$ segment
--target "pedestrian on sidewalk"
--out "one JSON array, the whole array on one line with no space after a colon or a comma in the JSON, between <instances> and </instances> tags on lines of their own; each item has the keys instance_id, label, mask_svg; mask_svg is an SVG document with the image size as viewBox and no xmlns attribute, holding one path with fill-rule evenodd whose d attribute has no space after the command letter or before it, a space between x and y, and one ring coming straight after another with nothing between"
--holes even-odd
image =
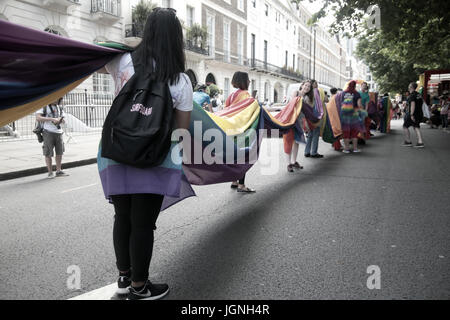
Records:
<instances>
[{"instance_id":1,"label":"pedestrian on sidewalk","mask_svg":"<svg viewBox=\"0 0 450 320\"><path fill-rule=\"evenodd\" d=\"M314 115L321 121L324 114L324 101L322 101L319 93L317 81L315 80L311 80L311 95L309 92L304 95L304 101L309 105L313 107ZM319 137L320 139L321 122L318 126L308 132L307 136L307 140L304 152L304 157L319 158L323 158L324 156L318 153Z\"/></svg>"},{"instance_id":2,"label":"pedestrian on sidewalk","mask_svg":"<svg viewBox=\"0 0 450 320\"><path fill-rule=\"evenodd\" d=\"M234 73L232 80L232 86L238 91L236 91L228 97L225 104L225 108L229 108L236 100L241 94L248 95L250 98L250 94L248 90L250 82L249 78L248 73L244 72L238 72L240 71ZM245 185L245 173L242 178L237 181L234 181L231 185L231 189L237 189L237 192L244 193L253 193L257 191L251 188L250 188Z\"/></svg>"},{"instance_id":3,"label":"pedestrian on sidewalk","mask_svg":"<svg viewBox=\"0 0 450 320\"><path fill-rule=\"evenodd\" d=\"M344 142L344 148L343 152L347 154L350 153L350 140L353 144L353 153L359 153L360 151L358 148L358 135L360 131L360 120L359 111L362 107L361 98L359 94L356 90L356 81L352 80L349 84L347 89L343 92L342 96L342 100L341 115L340 113Z\"/></svg>"},{"instance_id":4,"label":"pedestrian on sidewalk","mask_svg":"<svg viewBox=\"0 0 450 320\"><path fill-rule=\"evenodd\" d=\"M297 161L299 147L299 143L304 141L304 132L309 132L317 127L319 123L319 119L314 114L313 108L310 104L314 97L311 81L308 80L301 83L299 90L293 93L293 98L298 99L302 99L302 108L297 120L296 128L290 129L287 133L283 134L284 151L286 155L288 164L287 169L288 172L293 172L304 168ZM297 126L302 129L301 133Z\"/></svg>"},{"instance_id":5,"label":"pedestrian on sidewalk","mask_svg":"<svg viewBox=\"0 0 450 320\"><path fill-rule=\"evenodd\" d=\"M361 91L357 92L360 94L361 98L362 109L367 111L368 112L370 100L369 89L367 82L363 82L361 85ZM366 117L365 120L364 124L366 131L364 139L359 139L359 143L363 144L364 145L371 135L370 130L371 121L370 117Z\"/></svg>"},{"instance_id":6,"label":"pedestrian on sidewalk","mask_svg":"<svg viewBox=\"0 0 450 320\"><path fill-rule=\"evenodd\" d=\"M441 114L442 128L443 130L447 130L448 126L448 122L449 104L446 96L442 96L441 99Z\"/></svg>"},{"instance_id":7,"label":"pedestrian on sidewalk","mask_svg":"<svg viewBox=\"0 0 450 320\"><path fill-rule=\"evenodd\" d=\"M114 163L113 169L105 173L106 177L102 182L105 194L113 202L115 213L113 240L117 267L119 271L118 287L117 294L127 294L129 300L156 300L165 296L169 291L169 286L165 284L155 284L149 281L149 268L152 257L156 223L165 196L173 196L175 190L180 190L183 176L178 171L159 166L142 169L119 163ZM173 9L169 8L156 8L149 15L146 22L142 41L133 54L127 53L121 55L109 63L102 71L110 73L115 83L115 92L116 96L135 73L133 62L133 56L140 60L142 67L139 71L154 76L157 80L168 84L173 103L175 123L178 128L189 129L191 111L193 107L193 95L191 81L185 73L185 61L182 26ZM173 164L172 157L179 153L169 151L163 163ZM99 167L108 160L100 157L99 162ZM177 160L181 161L181 155Z\"/></svg>"},{"instance_id":8,"label":"pedestrian on sidewalk","mask_svg":"<svg viewBox=\"0 0 450 320\"><path fill-rule=\"evenodd\" d=\"M416 90L418 85L414 82L411 82L408 89L409 89L410 94L408 98L407 109L405 114L403 127L405 140L402 146L411 147L412 145L409 128L412 126L417 136L417 144L414 146L417 148L423 148L424 146L420 129L420 124L423 118L423 114L422 105L423 101L421 97Z\"/></svg>"},{"instance_id":9,"label":"pedestrian on sidewalk","mask_svg":"<svg viewBox=\"0 0 450 320\"><path fill-rule=\"evenodd\" d=\"M340 152L342 150L341 137L340 135L337 140L332 144L332 148L333 147L335 151L339 151ZM330 100L333 101L334 101L335 98L336 100L336 96L338 92L338 90L337 88L333 88L329 91L331 92L331 96ZM337 112L339 112L339 111L336 106Z\"/></svg>"},{"instance_id":10,"label":"pedestrian on sidewalk","mask_svg":"<svg viewBox=\"0 0 450 320\"><path fill-rule=\"evenodd\" d=\"M61 105L62 97L56 101L44 107L36 112L36 121L43 122L43 153L48 171L47 179L52 179L56 176L57 177L67 176L69 175L62 170L62 157L65 150L63 138L63 130L60 124L65 124L64 119L65 115ZM52 157L55 156L56 168L56 173L53 175L53 168Z\"/></svg>"}]
</instances>

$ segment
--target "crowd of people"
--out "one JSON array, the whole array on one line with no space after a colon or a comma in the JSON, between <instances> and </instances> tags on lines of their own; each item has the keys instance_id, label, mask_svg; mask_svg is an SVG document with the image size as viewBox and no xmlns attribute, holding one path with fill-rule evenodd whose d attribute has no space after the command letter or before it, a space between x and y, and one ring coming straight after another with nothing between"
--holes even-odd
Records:
<instances>
[{"instance_id":1,"label":"crowd of people","mask_svg":"<svg viewBox=\"0 0 450 320\"><path fill-rule=\"evenodd\" d=\"M157 8L148 17L141 44L132 52L120 54L99 71L111 74L115 84L115 95L119 94L135 74L150 76L167 85L172 100L174 117L174 128L189 130L193 110L199 109L195 104L203 108L200 112L216 114L220 117L237 109L246 100L259 112L269 118L273 126L277 123L281 130L287 162L287 172L304 169L297 159L301 142L305 144L304 157L315 159L325 158L319 151L319 137L344 154L361 153L359 146L371 137L371 128L389 133L392 106L388 95L378 98L376 94L369 93L367 83L350 81L342 91L335 88L330 90L331 97L320 88L314 79L303 81L291 96L286 98L287 106L274 116L259 107L266 105L257 101L257 91L249 92L249 75L244 72L235 72L231 83L236 90L223 103L220 91L215 85L198 84L192 91L192 83L184 71L185 63L182 27L175 13L171 9ZM100 143L98 163L99 171L105 195L114 206L115 215L113 239L117 267L119 272L117 292L133 300L155 300L164 297L169 291L169 285L152 283L149 279L149 268L153 252L154 232L158 217L166 197L179 196L187 177L183 173L181 155L170 151L177 147L173 145L161 164L144 168L138 168L108 159L103 156ZM408 127L420 125L419 108L415 108L414 101L416 87L413 83L410 87L411 98L405 115L405 143L410 143ZM231 183L231 188L244 193L256 192L245 185L245 175L240 172L232 177L239 179ZM440 108L441 118L448 114L448 103L446 109ZM415 130L419 138L418 145L422 144L420 131ZM166 40L169 34L173 40L170 45ZM48 123L61 119L48 118ZM179 159L174 160L174 153Z\"/></svg>"},{"instance_id":2,"label":"crowd of people","mask_svg":"<svg viewBox=\"0 0 450 320\"><path fill-rule=\"evenodd\" d=\"M448 91L444 91L442 95L433 97L431 106L429 108L430 118L426 120L430 127L430 128L435 129L440 128L450 133L448 125L450 121L450 114L449 110L450 102L450 97Z\"/></svg>"}]
</instances>

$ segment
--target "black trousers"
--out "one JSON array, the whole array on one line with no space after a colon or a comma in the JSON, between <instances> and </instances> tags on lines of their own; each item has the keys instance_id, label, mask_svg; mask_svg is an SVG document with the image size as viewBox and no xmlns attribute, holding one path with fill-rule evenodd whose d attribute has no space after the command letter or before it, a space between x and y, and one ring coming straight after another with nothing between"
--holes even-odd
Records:
<instances>
[{"instance_id":1,"label":"black trousers","mask_svg":"<svg viewBox=\"0 0 450 320\"><path fill-rule=\"evenodd\" d=\"M164 196L156 194L131 194L127 195L116 195L111 197L115 208L115 217L113 235L114 248L116 256L116 265L120 271L125 271L132 270L132 281L137 282L146 281L148 278L148 272L153 250L154 234L155 224L159 214Z\"/></svg>"},{"instance_id":2,"label":"black trousers","mask_svg":"<svg viewBox=\"0 0 450 320\"><path fill-rule=\"evenodd\" d=\"M244 185L245 183L245 173L244 176L240 179L238 181L239 184Z\"/></svg>"}]
</instances>

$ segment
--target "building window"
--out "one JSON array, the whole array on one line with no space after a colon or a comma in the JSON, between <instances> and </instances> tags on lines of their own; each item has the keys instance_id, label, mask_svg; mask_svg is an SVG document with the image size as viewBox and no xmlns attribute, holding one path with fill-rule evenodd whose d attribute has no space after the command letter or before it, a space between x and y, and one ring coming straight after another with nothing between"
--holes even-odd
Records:
<instances>
[{"instance_id":1,"label":"building window","mask_svg":"<svg viewBox=\"0 0 450 320\"><path fill-rule=\"evenodd\" d=\"M112 92L112 79L110 75L108 74L98 73L94 73L93 76L93 91L97 93L101 93L108 94Z\"/></svg>"},{"instance_id":2,"label":"building window","mask_svg":"<svg viewBox=\"0 0 450 320\"><path fill-rule=\"evenodd\" d=\"M269 6L266 2L265 7L265 14L268 18L269 14Z\"/></svg>"},{"instance_id":3,"label":"building window","mask_svg":"<svg viewBox=\"0 0 450 320\"><path fill-rule=\"evenodd\" d=\"M229 62L230 60L230 42L231 34L230 36L231 23L229 22L224 22L223 27L223 41L224 57L226 62Z\"/></svg>"},{"instance_id":4,"label":"building window","mask_svg":"<svg viewBox=\"0 0 450 320\"><path fill-rule=\"evenodd\" d=\"M256 0L252 0L252 2L251 0L253 8L256 8Z\"/></svg>"},{"instance_id":5,"label":"building window","mask_svg":"<svg viewBox=\"0 0 450 320\"><path fill-rule=\"evenodd\" d=\"M286 20L286 30L289 30L289 22L290 22L287 18Z\"/></svg>"},{"instance_id":6,"label":"building window","mask_svg":"<svg viewBox=\"0 0 450 320\"><path fill-rule=\"evenodd\" d=\"M230 93L230 80L229 78L225 78L224 81L224 99L227 99Z\"/></svg>"},{"instance_id":7,"label":"building window","mask_svg":"<svg viewBox=\"0 0 450 320\"><path fill-rule=\"evenodd\" d=\"M207 31L208 33L207 44L210 51L211 52L209 52L211 56L214 56L215 52L215 37L214 39L215 33L215 17L211 15L208 14L207 17Z\"/></svg>"},{"instance_id":8,"label":"building window","mask_svg":"<svg viewBox=\"0 0 450 320\"><path fill-rule=\"evenodd\" d=\"M264 41L264 63L267 64L268 58L268 43L265 39Z\"/></svg>"},{"instance_id":9,"label":"building window","mask_svg":"<svg viewBox=\"0 0 450 320\"><path fill-rule=\"evenodd\" d=\"M238 0L237 2L237 6L239 10L244 11L244 0Z\"/></svg>"},{"instance_id":10,"label":"building window","mask_svg":"<svg viewBox=\"0 0 450 320\"><path fill-rule=\"evenodd\" d=\"M269 98L269 94L270 86L268 82L266 82L264 86L264 101L268 100L266 101L268 101L270 97Z\"/></svg>"},{"instance_id":11,"label":"building window","mask_svg":"<svg viewBox=\"0 0 450 320\"><path fill-rule=\"evenodd\" d=\"M193 7L187 6L187 17L186 22L188 27L192 27L193 23L194 25L195 13L195 9Z\"/></svg>"},{"instance_id":12,"label":"building window","mask_svg":"<svg viewBox=\"0 0 450 320\"><path fill-rule=\"evenodd\" d=\"M256 84L256 80L253 80L252 78L251 83L251 92L253 95L253 91L257 90Z\"/></svg>"},{"instance_id":13,"label":"building window","mask_svg":"<svg viewBox=\"0 0 450 320\"><path fill-rule=\"evenodd\" d=\"M256 47L256 38L255 34L251 34L251 64L253 67L255 63Z\"/></svg>"},{"instance_id":14,"label":"building window","mask_svg":"<svg viewBox=\"0 0 450 320\"><path fill-rule=\"evenodd\" d=\"M238 53L239 64L243 64L244 46L244 33L242 29L243 28L238 27L237 47Z\"/></svg>"}]
</instances>

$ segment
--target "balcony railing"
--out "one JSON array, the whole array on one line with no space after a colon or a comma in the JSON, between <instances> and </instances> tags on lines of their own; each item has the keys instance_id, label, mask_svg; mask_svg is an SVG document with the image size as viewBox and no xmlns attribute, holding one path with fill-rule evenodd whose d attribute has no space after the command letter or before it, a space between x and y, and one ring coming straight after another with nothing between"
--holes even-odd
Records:
<instances>
[{"instance_id":1,"label":"balcony railing","mask_svg":"<svg viewBox=\"0 0 450 320\"><path fill-rule=\"evenodd\" d=\"M202 46L195 43L191 40L185 40L184 44L184 48L187 50L200 54L208 56L209 54L209 48L207 47L202 47Z\"/></svg>"},{"instance_id":2,"label":"balcony railing","mask_svg":"<svg viewBox=\"0 0 450 320\"><path fill-rule=\"evenodd\" d=\"M263 71L270 73L274 73L280 75L288 77L295 80L300 81L305 80L304 76L292 70L291 70L268 63L265 61L263 61L255 59L250 59L249 62L249 66L253 69Z\"/></svg>"},{"instance_id":3,"label":"balcony railing","mask_svg":"<svg viewBox=\"0 0 450 320\"><path fill-rule=\"evenodd\" d=\"M121 1L119 0L91 0L91 12L94 13L105 13L118 17L120 16L120 9Z\"/></svg>"}]
</instances>

